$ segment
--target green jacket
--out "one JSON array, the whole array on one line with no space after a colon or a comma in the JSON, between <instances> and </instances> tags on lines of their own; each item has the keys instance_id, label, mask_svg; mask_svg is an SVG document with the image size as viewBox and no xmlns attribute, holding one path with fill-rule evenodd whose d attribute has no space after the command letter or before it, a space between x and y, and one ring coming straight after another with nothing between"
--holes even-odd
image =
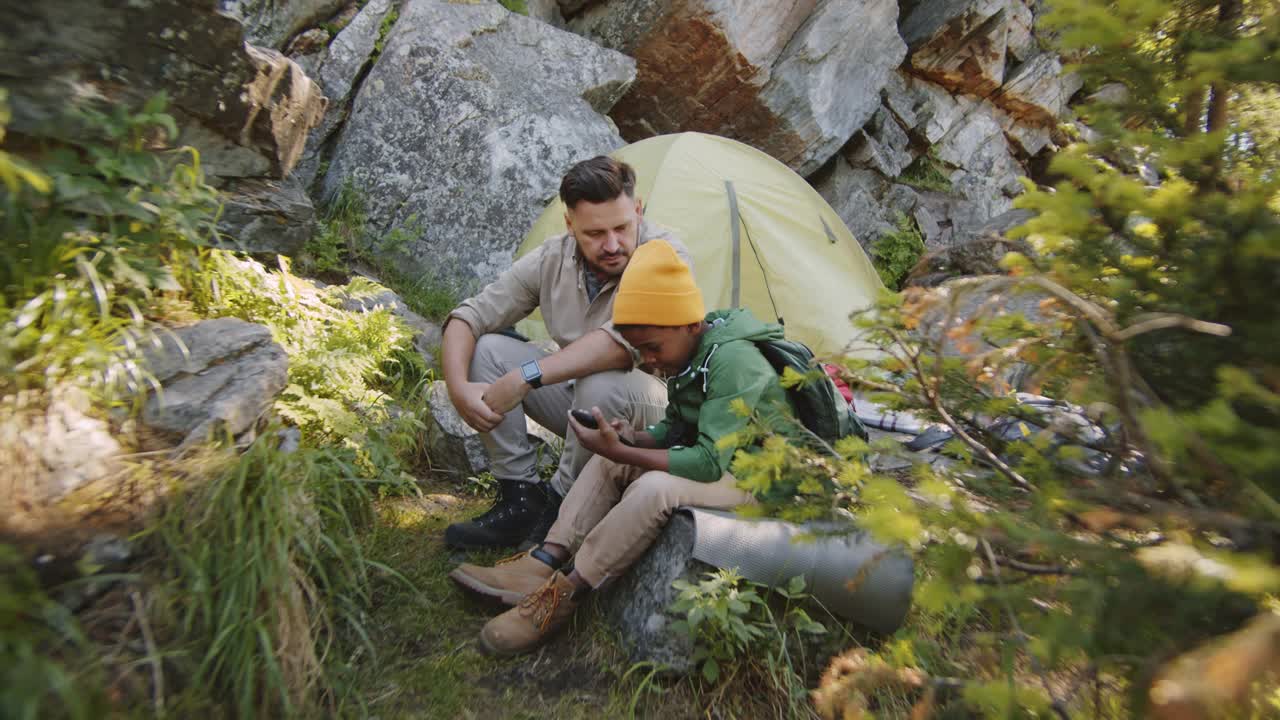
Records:
<instances>
[{"instance_id":1,"label":"green jacket","mask_svg":"<svg viewBox=\"0 0 1280 720\"><path fill-rule=\"evenodd\" d=\"M778 407L791 409L777 373L756 347L754 341L783 338L783 329L780 325L763 323L745 309L712 311L704 319L713 326L703 334L687 369L667 381L668 403L665 419L647 429L661 447L668 448L669 473L700 482L716 482L727 471L737 447L717 448L718 439L745 428L748 419L732 411L730 404L740 398L751 411L776 412Z\"/></svg>"}]
</instances>

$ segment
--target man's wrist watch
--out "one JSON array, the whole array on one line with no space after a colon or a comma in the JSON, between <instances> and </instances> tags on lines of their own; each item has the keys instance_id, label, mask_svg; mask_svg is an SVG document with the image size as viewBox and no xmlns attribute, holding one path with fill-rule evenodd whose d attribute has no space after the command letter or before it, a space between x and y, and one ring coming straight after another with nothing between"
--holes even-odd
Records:
<instances>
[{"instance_id":1,"label":"man's wrist watch","mask_svg":"<svg viewBox=\"0 0 1280 720\"><path fill-rule=\"evenodd\" d=\"M520 370L524 381L534 389L542 387L542 372L537 360L531 360L520 365Z\"/></svg>"}]
</instances>

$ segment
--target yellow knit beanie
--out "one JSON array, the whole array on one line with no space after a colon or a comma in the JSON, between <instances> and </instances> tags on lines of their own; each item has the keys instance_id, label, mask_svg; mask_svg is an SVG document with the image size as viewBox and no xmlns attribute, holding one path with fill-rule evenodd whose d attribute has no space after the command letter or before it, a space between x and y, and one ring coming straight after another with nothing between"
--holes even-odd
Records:
<instances>
[{"instance_id":1,"label":"yellow knit beanie","mask_svg":"<svg viewBox=\"0 0 1280 720\"><path fill-rule=\"evenodd\" d=\"M670 244L662 240L653 239L636 248L620 280L613 307L613 321L615 325L637 325L678 326L702 321L706 313L702 296L689 267L676 253Z\"/></svg>"}]
</instances>

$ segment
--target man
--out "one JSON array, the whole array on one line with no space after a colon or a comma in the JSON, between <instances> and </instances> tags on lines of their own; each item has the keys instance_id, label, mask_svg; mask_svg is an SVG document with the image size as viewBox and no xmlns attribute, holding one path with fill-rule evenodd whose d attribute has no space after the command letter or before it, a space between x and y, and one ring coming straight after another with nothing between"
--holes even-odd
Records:
<instances>
[{"instance_id":1,"label":"man","mask_svg":"<svg viewBox=\"0 0 1280 720\"><path fill-rule=\"evenodd\" d=\"M549 239L480 292L451 312L443 333L442 368L450 399L465 422L480 432L500 491L495 504L479 517L447 527L445 542L455 548L511 547L527 539L539 543L556 518L560 502L591 455L567 428L568 409L598 407L609 417L621 418L638 428L659 421L666 406L666 391L663 382L635 368L638 354L610 324L617 284L637 246L657 237L668 241L687 264L690 260L687 249L668 232L643 222L641 202L635 196L635 172L629 165L601 155L573 166L559 186L568 232ZM536 453L526 435L525 415L567 439L559 465L549 483L539 483ZM548 333L562 349L550 354L500 332L531 313L539 307Z\"/></svg>"}]
</instances>

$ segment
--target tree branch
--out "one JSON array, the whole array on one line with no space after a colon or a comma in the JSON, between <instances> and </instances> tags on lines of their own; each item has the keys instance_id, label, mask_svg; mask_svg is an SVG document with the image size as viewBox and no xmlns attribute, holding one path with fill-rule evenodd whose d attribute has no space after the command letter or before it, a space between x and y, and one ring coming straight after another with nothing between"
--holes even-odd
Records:
<instances>
[{"instance_id":1,"label":"tree branch","mask_svg":"<svg viewBox=\"0 0 1280 720\"><path fill-rule=\"evenodd\" d=\"M988 448L968 434L943 406L937 388L940 378L934 378L932 383L921 365L918 356L911 357L911 364L921 383L922 390L931 407L954 434L972 450L1003 474L1018 487L1030 491L1034 489L1029 482ZM888 330L895 342L901 345L905 342L895 330Z\"/></svg>"}]
</instances>

